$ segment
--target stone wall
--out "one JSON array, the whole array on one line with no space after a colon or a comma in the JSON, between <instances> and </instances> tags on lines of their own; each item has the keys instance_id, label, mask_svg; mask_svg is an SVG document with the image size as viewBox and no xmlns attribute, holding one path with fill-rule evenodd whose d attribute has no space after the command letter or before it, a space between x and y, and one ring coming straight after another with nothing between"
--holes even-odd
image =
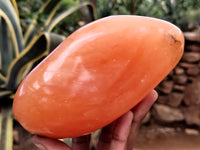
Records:
<instances>
[{"instance_id":1,"label":"stone wall","mask_svg":"<svg viewBox=\"0 0 200 150\"><path fill-rule=\"evenodd\" d=\"M184 33L185 37L185 49L184 54L180 62L174 70L158 85L156 89L159 93L159 97L156 103L150 112L150 118L160 123L167 124L171 124L178 123L183 124L186 126L195 126L200 128L200 34L196 33L188 32L189 33Z\"/></svg>"}]
</instances>

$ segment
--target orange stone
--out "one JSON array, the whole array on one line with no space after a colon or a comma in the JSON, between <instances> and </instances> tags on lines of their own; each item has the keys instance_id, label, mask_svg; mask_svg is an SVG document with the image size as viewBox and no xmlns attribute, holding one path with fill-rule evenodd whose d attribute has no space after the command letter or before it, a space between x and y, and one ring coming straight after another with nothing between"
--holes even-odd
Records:
<instances>
[{"instance_id":1,"label":"orange stone","mask_svg":"<svg viewBox=\"0 0 200 150\"><path fill-rule=\"evenodd\" d=\"M18 89L15 96L13 106L13 111L16 118L23 127L31 133L54 138L66 138L84 135L103 127L116 119L139 103L152 89L156 87L163 78L173 69L180 59L183 53L184 45L184 38L180 29L168 22L154 18L138 16L130 16L113 16L104 18L93 22L79 29L72 34L63 42L44 60L27 76Z\"/></svg>"}]
</instances>

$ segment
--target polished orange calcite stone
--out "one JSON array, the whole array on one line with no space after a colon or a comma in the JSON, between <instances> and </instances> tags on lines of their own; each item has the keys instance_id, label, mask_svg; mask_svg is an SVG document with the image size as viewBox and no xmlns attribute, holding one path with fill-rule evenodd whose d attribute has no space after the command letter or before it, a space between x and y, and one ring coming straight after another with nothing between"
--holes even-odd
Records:
<instances>
[{"instance_id":1,"label":"polished orange calcite stone","mask_svg":"<svg viewBox=\"0 0 200 150\"><path fill-rule=\"evenodd\" d=\"M184 38L182 32L175 26L168 22L153 18L137 16L113 16L104 18L91 23L79 29L71 35L63 42L41 63L27 76L18 89L15 96L13 106L13 111L16 118L25 129L32 133L53 138L61 138L81 136L96 130L108 124L129 110L137 104L173 69L180 59L183 53L184 45Z\"/></svg>"}]
</instances>

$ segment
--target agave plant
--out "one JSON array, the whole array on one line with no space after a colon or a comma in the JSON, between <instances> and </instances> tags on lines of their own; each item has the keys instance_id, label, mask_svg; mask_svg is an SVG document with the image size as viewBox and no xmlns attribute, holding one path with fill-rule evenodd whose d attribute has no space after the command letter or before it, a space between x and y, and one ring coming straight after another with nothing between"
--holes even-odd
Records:
<instances>
[{"instance_id":1,"label":"agave plant","mask_svg":"<svg viewBox=\"0 0 200 150\"><path fill-rule=\"evenodd\" d=\"M13 126L12 103L13 98L16 90L20 83L24 78L32 69L35 65L50 53L59 43L63 41L65 37L51 32L57 24L61 22L65 18L79 9L87 7L90 10L92 18L95 19L96 17L96 12L95 8L92 3L86 2L80 4L76 6L61 13L57 14L56 12L62 0L47 0L44 4L38 11L38 15L33 19L23 36L21 25L20 27L20 20L16 0L0 0L0 150L11 150L13 145L12 134ZM42 13L45 21L40 23L38 28L35 27L38 26L38 18Z\"/></svg>"}]
</instances>

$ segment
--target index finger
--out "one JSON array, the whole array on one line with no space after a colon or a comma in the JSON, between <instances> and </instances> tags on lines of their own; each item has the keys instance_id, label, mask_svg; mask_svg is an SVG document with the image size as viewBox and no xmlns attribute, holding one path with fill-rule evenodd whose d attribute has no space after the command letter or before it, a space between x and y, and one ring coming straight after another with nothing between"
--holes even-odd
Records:
<instances>
[{"instance_id":1,"label":"index finger","mask_svg":"<svg viewBox=\"0 0 200 150\"><path fill-rule=\"evenodd\" d=\"M127 140L129 133L132 121L133 115L134 114L130 111L129 111L118 119L109 125L103 128L101 133L97 149L100 150L124 150L126 146Z\"/></svg>"},{"instance_id":2,"label":"index finger","mask_svg":"<svg viewBox=\"0 0 200 150\"><path fill-rule=\"evenodd\" d=\"M131 127L130 133L128 139L127 148L128 150L132 150L137 133L141 124L141 122L150 109L151 107L158 97L158 95L156 91L154 90L152 91L137 105L132 109L132 111L134 115L134 116Z\"/></svg>"}]
</instances>

